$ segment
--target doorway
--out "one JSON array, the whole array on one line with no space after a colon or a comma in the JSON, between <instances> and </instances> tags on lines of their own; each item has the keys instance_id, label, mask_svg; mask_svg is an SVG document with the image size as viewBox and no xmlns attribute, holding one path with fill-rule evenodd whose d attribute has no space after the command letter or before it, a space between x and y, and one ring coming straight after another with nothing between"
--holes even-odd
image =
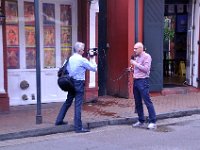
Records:
<instances>
[{"instance_id":1,"label":"doorway","mask_svg":"<svg viewBox=\"0 0 200 150\"><path fill-rule=\"evenodd\" d=\"M187 55L188 49L187 51L188 25L188 19L189 21L188 14L189 0L179 0L173 1L169 0L165 0L164 24L164 28L163 49L163 87L165 88L178 87L187 85L186 78L186 71Z\"/></svg>"}]
</instances>

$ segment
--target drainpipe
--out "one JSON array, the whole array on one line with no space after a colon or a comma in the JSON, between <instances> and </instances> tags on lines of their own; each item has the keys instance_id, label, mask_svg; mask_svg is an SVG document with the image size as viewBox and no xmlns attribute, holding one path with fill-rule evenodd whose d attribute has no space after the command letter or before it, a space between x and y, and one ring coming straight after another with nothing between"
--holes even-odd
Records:
<instances>
[{"instance_id":1,"label":"drainpipe","mask_svg":"<svg viewBox=\"0 0 200 150\"><path fill-rule=\"evenodd\" d=\"M40 36L39 19L39 0L34 0L34 6L35 22L35 30L36 46L36 80L37 96L37 109L36 120L36 124L40 124L42 123L41 106L41 76L40 59Z\"/></svg>"},{"instance_id":2,"label":"drainpipe","mask_svg":"<svg viewBox=\"0 0 200 150\"><path fill-rule=\"evenodd\" d=\"M138 33L139 33L138 29L139 30L138 24L139 22L138 18L139 19L138 15L139 17L139 4L138 0L135 0L135 43L138 42L139 38L138 35L139 37Z\"/></svg>"},{"instance_id":3,"label":"drainpipe","mask_svg":"<svg viewBox=\"0 0 200 150\"><path fill-rule=\"evenodd\" d=\"M107 59L106 57L108 44L107 43L107 0L99 0L99 8L98 25L98 61L99 59L98 66L98 76L99 96L102 96L107 94L106 84L107 80Z\"/></svg>"},{"instance_id":4,"label":"drainpipe","mask_svg":"<svg viewBox=\"0 0 200 150\"><path fill-rule=\"evenodd\" d=\"M135 42L136 44L139 40L139 0L135 0ZM135 107L135 111L134 109L135 113L137 113L136 104Z\"/></svg>"}]
</instances>

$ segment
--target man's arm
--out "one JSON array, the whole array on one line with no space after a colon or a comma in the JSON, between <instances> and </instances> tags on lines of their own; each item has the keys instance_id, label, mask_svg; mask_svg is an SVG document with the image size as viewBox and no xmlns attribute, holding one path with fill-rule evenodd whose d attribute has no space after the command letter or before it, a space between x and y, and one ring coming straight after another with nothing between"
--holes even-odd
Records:
<instances>
[{"instance_id":1,"label":"man's arm","mask_svg":"<svg viewBox=\"0 0 200 150\"><path fill-rule=\"evenodd\" d=\"M95 72L97 71L97 65L95 61L94 60L90 61L85 58L84 58L83 62L83 66L88 70Z\"/></svg>"},{"instance_id":2,"label":"man's arm","mask_svg":"<svg viewBox=\"0 0 200 150\"><path fill-rule=\"evenodd\" d=\"M146 56L143 64L140 64L138 63L134 60L130 60L130 63L141 70L142 72L146 73L150 71L151 64L152 58L151 60L151 56Z\"/></svg>"}]
</instances>

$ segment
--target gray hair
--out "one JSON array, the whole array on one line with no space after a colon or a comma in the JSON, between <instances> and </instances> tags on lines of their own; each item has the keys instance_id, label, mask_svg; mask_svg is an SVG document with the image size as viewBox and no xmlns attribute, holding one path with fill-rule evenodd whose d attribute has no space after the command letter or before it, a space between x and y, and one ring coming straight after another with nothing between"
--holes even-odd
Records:
<instances>
[{"instance_id":1,"label":"gray hair","mask_svg":"<svg viewBox=\"0 0 200 150\"><path fill-rule=\"evenodd\" d=\"M76 42L73 48L74 50L74 52L78 52L80 50L84 50L85 46L85 44L81 42Z\"/></svg>"}]
</instances>

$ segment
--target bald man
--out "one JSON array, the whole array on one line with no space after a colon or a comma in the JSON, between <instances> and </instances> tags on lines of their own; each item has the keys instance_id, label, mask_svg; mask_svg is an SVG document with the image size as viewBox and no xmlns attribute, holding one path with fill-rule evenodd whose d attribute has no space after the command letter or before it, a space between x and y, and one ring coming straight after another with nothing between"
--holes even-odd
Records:
<instances>
[{"instance_id":1,"label":"bald man","mask_svg":"<svg viewBox=\"0 0 200 150\"><path fill-rule=\"evenodd\" d=\"M144 51L144 47L142 43L139 42L134 45L134 47L135 59L131 59L130 62L131 65L133 65L133 79L134 77L133 91L135 102L136 108L138 115L138 122L137 122L131 126L136 127L144 127L144 122L145 122L143 106L142 99L143 99L148 111L149 115L149 123L147 128L150 129L155 129L157 128L156 123L156 115L154 107L149 95L149 79L151 64L152 59L150 55Z\"/></svg>"}]
</instances>

